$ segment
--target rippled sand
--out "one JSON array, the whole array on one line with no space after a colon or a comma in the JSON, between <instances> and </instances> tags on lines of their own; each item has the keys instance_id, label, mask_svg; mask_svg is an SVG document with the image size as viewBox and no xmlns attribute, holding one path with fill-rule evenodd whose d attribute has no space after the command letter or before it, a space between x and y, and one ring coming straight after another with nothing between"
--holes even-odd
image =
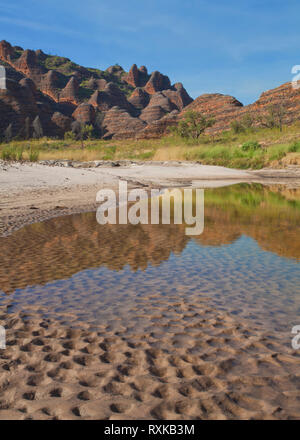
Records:
<instances>
[{"instance_id":1,"label":"rippled sand","mask_svg":"<svg viewBox=\"0 0 300 440\"><path fill-rule=\"evenodd\" d=\"M53 320L42 319L34 316L27 318L20 313L12 315L8 322L8 348L0 354L1 381L0 419L235 419L299 419L300 411L299 389L300 385L299 365L300 361L300 352L291 350L278 336L271 336L240 321L236 321L226 313L217 312L205 303L193 304L183 300L175 304L161 300L160 306L151 317L152 327L141 327L132 333L127 327L112 332L104 323L101 331L91 331L86 324L80 329L67 328Z\"/></svg>"}]
</instances>

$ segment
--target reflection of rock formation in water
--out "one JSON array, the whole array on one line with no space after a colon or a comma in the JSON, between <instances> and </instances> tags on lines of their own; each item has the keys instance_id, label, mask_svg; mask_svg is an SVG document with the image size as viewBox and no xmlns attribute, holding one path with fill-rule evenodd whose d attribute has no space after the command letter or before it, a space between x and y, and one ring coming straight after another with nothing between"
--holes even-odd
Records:
<instances>
[{"instance_id":1,"label":"reflection of rock formation in water","mask_svg":"<svg viewBox=\"0 0 300 440\"><path fill-rule=\"evenodd\" d=\"M46 222L27 226L8 237L0 239L1 246L0 265L0 277L1 281L0 290L7 292L13 291L17 288L23 288L29 285L44 284L54 280L68 278L79 271L104 266L113 270L121 270L128 264L132 270L145 269L149 264L158 265L169 258L171 252L180 253L184 248L188 240L184 233L184 229L180 232L183 227L175 225L136 225L109 225L101 226L97 224L95 213L90 213L53 219Z\"/></svg>"},{"instance_id":2,"label":"reflection of rock formation in water","mask_svg":"<svg viewBox=\"0 0 300 440\"><path fill-rule=\"evenodd\" d=\"M82 270L104 266L113 270L120 270L128 264L132 270L145 269L149 264L158 265L167 260L172 252L181 253L191 238L185 235L185 225L109 225L101 226L96 223L95 213L53 219L46 222L28 226L8 237L0 239L1 252L0 259L0 290L10 292L28 285L43 284L55 280L67 278ZM283 191L276 188L269 191L260 186L239 185L231 187L205 191L205 223L204 234L194 239L203 246L219 246L232 243L243 234L255 239L261 248L285 257L300 259L300 202L296 192L288 192L285 198Z\"/></svg>"}]
</instances>

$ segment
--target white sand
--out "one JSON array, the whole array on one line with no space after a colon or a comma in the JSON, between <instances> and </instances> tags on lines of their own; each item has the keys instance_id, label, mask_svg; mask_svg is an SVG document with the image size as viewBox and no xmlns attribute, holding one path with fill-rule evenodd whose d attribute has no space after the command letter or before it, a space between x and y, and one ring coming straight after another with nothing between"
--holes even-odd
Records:
<instances>
[{"instance_id":1,"label":"white sand","mask_svg":"<svg viewBox=\"0 0 300 440\"><path fill-rule=\"evenodd\" d=\"M75 168L67 166L49 166L41 164L8 164L0 161L0 234L8 233L28 223L41 221L50 217L77 212L90 211L96 209L96 194L102 187L118 189L119 179L127 181L132 188L140 186L161 188L162 187L189 186L207 188L218 187L243 182L280 183L300 182L300 170L273 170L249 171L237 170L216 166L211 166L189 163L179 163L173 162L165 163L133 164L119 167L107 166L84 168Z\"/></svg>"}]
</instances>

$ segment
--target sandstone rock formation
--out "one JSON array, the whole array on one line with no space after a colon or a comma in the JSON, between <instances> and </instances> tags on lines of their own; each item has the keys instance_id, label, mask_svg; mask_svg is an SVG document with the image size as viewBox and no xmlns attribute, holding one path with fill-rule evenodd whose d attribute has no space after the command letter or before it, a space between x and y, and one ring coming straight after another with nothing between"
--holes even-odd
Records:
<instances>
[{"instance_id":1,"label":"sandstone rock formation","mask_svg":"<svg viewBox=\"0 0 300 440\"><path fill-rule=\"evenodd\" d=\"M107 80L103 79L90 78L87 83L87 87L92 90L103 90L106 86L108 84Z\"/></svg>"},{"instance_id":2,"label":"sandstone rock formation","mask_svg":"<svg viewBox=\"0 0 300 440\"><path fill-rule=\"evenodd\" d=\"M236 119L237 115L243 107L243 104L231 96L219 94L204 94L197 98L183 110L183 116L186 111L191 110L199 112L208 117L212 115L215 119L216 123L212 128L212 130L217 131L221 129L227 121ZM230 127L230 121L228 126Z\"/></svg>"},{"instance_id":3,"label":"sandstone rock formation","mask_svg":"<svg viewBox=\"0 0 300 440\"><path fill-rule=\"evenodd\" d=\"M262 93L259 99L252 104L245 106L238 101L234 97L220 94L208 94L202 95L196 99L184 109L180 116L182 117L186 111L193 110L208 116L214 116L216 123L212 128L208 129L208 132L215 133L230 129L232 122L242 120L247 114L257 120L268 113L269 109L273 106L280 106L283 110L283 123L288 125L300 119L300 89L294 89L291 83L286 83L274 89Z\"/></svg>"},{"instance_id":4,"label":"sandstone rock formation","mask_svg":"<svg viewBox=\"0 0 300 440\"><path fill-rule=\"evenodd\" d=\"M8 62L10 61L11 62L13 61L13 57L14 51L10 43L4 40L3 39L0 43L0 59L5 60Z\"/></svg>"},{"instance_id":5,"label":"sandstone rock formation","mask_svg":"<svg viewBox=\"0 0 300 440\"><path fill-rule=\"evenodd\" d=\"M60 89L60 85L63 80L63 79L59 73L54 70L50 70L44 75L42 77L40 84L40 88L43 93L49 96L57 102L58 100L59 102Z\"/></svg>"},{"instance_id":6,"label":"sandstone rock formation","mask_svg":"<svg viewBox=\"0 0 300 440\"><path fill-rule=\"evenodd\" d=\"M38 86L41 80L41 76L45 73L45 70L39 63L35 52L31 50L25 50L19 58L13 64L15 69L21 72L26 76L33 80Z\"/></svg>"},{"instance_id":7,"label":"sandstone rock formation","mask_svg":"<svg viewBox=\"0 0 300 440\"><path fill-rule=\"evenodd\" d=\"M90 104L86 103L82 103L77 107L72 116L76 120L84 124L93 124L95 121L95 111L94 107Z\"/></svg>"},{"instance_id":8,"label":"sandstone rock formation","mask_svg":"<svg viewBox=\"0 0 300 440\"><path fill-rule=\"evenodd\" d=\"M144 91L143 88L139 87L137 87L132 93L129 99L128 99L131 104L137 109L141 110L146 107L149 103L150 97L147 92Z\"/></svg>"},{"instance_id":9,"label":"sandstone rock formation","mask_svg":"<svg viewBox=\"0 0 300 440\"><path fill-rule=\"evenodd\" d=\"M61 136L65 135L63 134L71 130L72 118L69 117L59 112L55 112L52 116L51 118L51 122L55 125L57 130Z\"/></svg>"},{"instance_id":10,"label":"sandstone rock formation","mask_svg":"<svg viewBox=\"0 0 300 440\"><path fill-rule=\"evenodd\" d=\"M194 101L193 100L189 95L183 86L182 83L176 83L173 87L173 89L164 90L163 93L175 106L179 111L184 110L182 109Z\"/></svg>"},{"instance_id":11,"label":"sandstone rock formation","mask_svg":"<svg viewBox=\"0 0 300 440\"><path fill-rule=\"evenodd\" d=\"M126 76L125 79L126 82L136 88L137 87L144 87L146 84L149 78L147 70L145 66L141 66L138 70L137 64L133 64L133 65Z\"/></svg>"},{"instance_id":12,"label":"sandstone rock formation","mask_svg":"<svg viewBox=\"0 0 300 440\"><path fill-rule=\"evenodd\" d=\"M79 103L78 91L79 87L78 83L74 76L69 80L69 81L65 87L60 93L59 97L59 101L64 102L69 102L75 104L75 105Z\"/></svg>"},{"instance_id":13,"label":"sandstone rock formation","mask_svg":"<svg viewBox=\"0 0 300 440\"><path fill-rule=\"evenodd\" d=\"M138 132L136 138L139 139L144 139L159 138L163 136L167 133L169 128L174 125L178 122L178 117L179 113L177 110L173 110L170 114L164 115L161 119L155 120L145 126L143 130Z\"/></svg>"},{"instance_id":14,"label":"sandstone rock formation","mask_svg":"<svg viewBox=\"0 0 300 440\"><path fill-rule=\"evenodd\" d=\"M103 122L103 126L105 131L104 138L109 139L113 138L116 139L122 139L135 138L137 133L144 128L146 124L138 118L131 116L126 110L116 106L106 112L105 117Z\"/></svg>"},{"instance_id":15,"label":"sandstone rock formation","mask_svg":"<svg viewBox=\"0 0 300 440\"><path fill-rule=\"evenodd\" d=\"M106 136L129 136L136 137L138 132L144 130L147 124L157 121L167 115L174 110L181 110L192 101L183 87L176 84L172 87L168 77L155 70L150 76L145 66L137 67L135 63L127 74L120 65L111 66L104 71L96 69L90 69L77 65L67 58L47 55L41 50L24 50L19 46L14 46L4 40L0 44L0 63L5 67L10 84L7 91L0 91L0 136L8 125L12 122L14 135L19 133L27 116L32 120L39 116L45 136L63 136L64 132L69 130L72 121L79 120L85 123L96 124L96 113L101 112L101 118L105 120L105 130Z\"/></svg>"},{"instance_id":16,"label":"sandstone rock formation","mask_svg":"<svg viewBox=\"0 0 300 440\"><path fill-rule=\"evenodd\" d=\"M145 86L145 91L150 94L153 94L159 91L165 90L171 88L171 84L169 78L166 76L157 71L154 71L151 75L149 80L148 81Z\"/></svg>"},{"instance_id":17,"label":"sandstone rock formation","mask_svg":"<svg viewBox=\"0 0 300 440\"><path fill-rule=\"evenodd\" d=\"M13 135L22 136L26 119L33 121L38 115L43 127L43 131L46 136L63 136L75 119L96 126L99 113L105 127L98 131L106 138L145 138L158 137L167 133L170 126L176 124L184 115L187 110L193 110L215 118L216 124L207 131L214 133L229 129L233 121L241 120L247 113L256 117L266 114L271 105L280 105L284 110L283 122L288 125L300 119L300 89L293 89L289 82L275 89L264 92L255 103L244 107L235 97L219 94L204 94L193 101L180 82L172 85L168 77L157 71L148 74L147 67L133 64L128 73L119 65L111 66L104 71L81 66L64 57L47 55L41 50L24 50L19 46L13 46L5 41L0 41L0 64L5 67L7 78L7 90L0 90L0 139L8 125L12 124Z\"/></svg>"},{"instance_id":18,"label":"sandstone rock formation","mask_svg":"<svg viewBox=\"0 0 300 440\"><path fill-rule=\"evenodd\" d=\"M31 94L32 98L37 98L38 94L37 89L34 82L29 78L22 78L19 82L19 83L22 87L27 88L29 93Z\"/></svg>"},{"instance_id":19,"label":"sandstone rock formation","mask_svg":"<svg viewBox=\"0 0 300 440\"><path fill-rule=\"evenodd\" d=\"M111 66L105 70L110 74L113 75L120 77L123 76L123 75L125 72L123 68L117 64L112 66Z\"/></svg>"}]
</instances>

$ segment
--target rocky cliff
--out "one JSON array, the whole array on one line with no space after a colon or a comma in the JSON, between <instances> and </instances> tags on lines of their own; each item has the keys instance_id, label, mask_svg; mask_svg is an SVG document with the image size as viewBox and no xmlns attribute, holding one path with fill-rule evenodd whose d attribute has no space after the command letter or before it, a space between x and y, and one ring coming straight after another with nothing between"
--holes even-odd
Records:
<instances>
[{"instance_id":1,"label":"rocky cliff","mask_svg":"<svg viewBox=\"0 0 300 440\"><path fill-rule=\"evenodd\" d=\"M172 85L169 78L157 71L149 74L145 66L137 67L135 63L127 73L118 65L112 66L103 71L98 69L86 68L74 63L67 58L48 55L42 51L24 50L18 46L14 46L3 40L0 44L0 64L6 68L7 80L7 88L0 90L0 137L9 124L12 124L13 135L22 137L24 133L25 121L29 119L31 123L38 115L42 123L44 134L48 136L63 136L65 132L70 130L73 122L77 121L95 126L98 135L106 139L115 138L128 138L135 137L153 123L171 114L179 114L192 100L181 84Z\"/></svg>"},{"instance_id":2,"label":"rocky cliff","mask_svg":"<svg viewBox=\"0 0 300 440\"><path fill-rule=\"evenodd\" d=\"M13 136L23 136L26 118L32 122L38 114L46 136L62 136L71 129L72 123L76 120L86 124L94 125L96 134L105 139L138 138L150 138L159 137L167 133L170 126L176 124L184 115L187 110L193 110L215 118L216 124L208 130L213 134L229 129L233 121L241 120L247 115L253 116L257 119L268 112L271 105L280 105L283 109L283 124L290 124L300 119L300 89L294 89L290 82L275 89L263 93L255 103L245 106L232 96L217 94L203 94L193 101L181 83L172 85L168 77L157 71L149 73L146 67L133 64L128 73L119 65L112 66L104 70L83 67L64 57L47 55L42 51L24 50L3 40L0 44L0 64L6 68L7 78L7 90L0 90L0 139L7 126L12 123Z\"/></svg>"}]
</instances>

